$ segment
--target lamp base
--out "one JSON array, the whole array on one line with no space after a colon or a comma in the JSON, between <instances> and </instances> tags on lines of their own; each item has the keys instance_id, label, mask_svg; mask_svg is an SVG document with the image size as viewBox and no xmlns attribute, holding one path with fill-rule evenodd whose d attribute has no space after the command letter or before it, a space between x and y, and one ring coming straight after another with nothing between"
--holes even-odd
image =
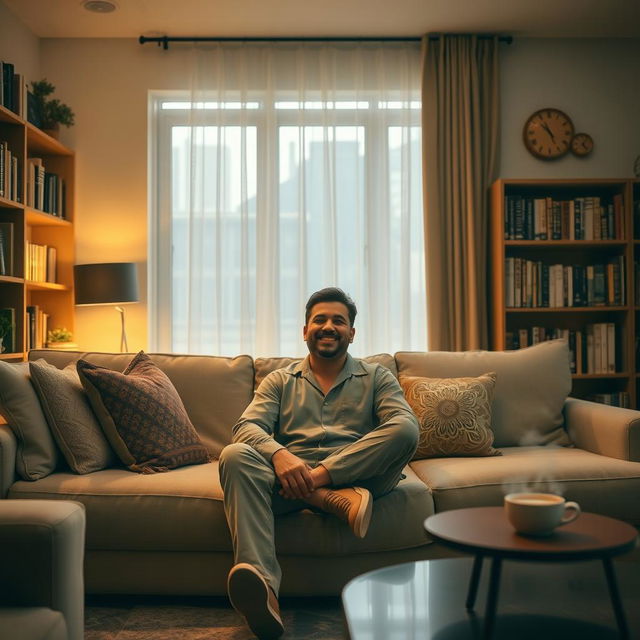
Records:
<instances>
[{"instance_id":1,"label":"lamp base","mask_svg":"<svg viewBox=\"0 0 640 640\"><path fill-rule=\"evenodd\" d=\"M117 311L121 314L121 328L120 351L122 354L128 352L128 347L126 334L125 321L125 312L124 308L120 306L116 306L115 309Z\"/></svg>"}]
</instances>

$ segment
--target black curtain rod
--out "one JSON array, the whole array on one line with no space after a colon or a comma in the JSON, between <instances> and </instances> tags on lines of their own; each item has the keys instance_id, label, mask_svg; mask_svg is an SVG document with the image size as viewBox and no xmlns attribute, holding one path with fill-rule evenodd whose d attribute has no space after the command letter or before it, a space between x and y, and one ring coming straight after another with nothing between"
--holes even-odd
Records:
<instances>
[{"instance_id":1,"label":"black curtain rod","mask_svg":"<svg viewBox=\"0 0 640 640\"><path fill-rule=\"evenodd\" d=\"M174 37L168 36L148 37L140 35L139 42L142 46L147 43L156 43L166 51L169 47L169 43L174 42L421 42L421 37ZM507 44L511 44L514 38L510 36L500 36L498 40ZM483 35L479 35L479 39L487 39L492 38L495 36ZM441 36L433 35L429 39L436 40Z\"/></svg>"}]
</instances>

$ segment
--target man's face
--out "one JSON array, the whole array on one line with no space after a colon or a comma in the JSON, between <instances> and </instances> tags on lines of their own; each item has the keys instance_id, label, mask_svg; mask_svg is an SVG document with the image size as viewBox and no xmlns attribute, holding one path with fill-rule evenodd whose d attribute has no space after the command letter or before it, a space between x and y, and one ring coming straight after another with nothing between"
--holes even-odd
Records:
<instances>
[{"instance_id":1,"label":"man's face","mask_svg":"<svg viewBox=\"0 0 640 640\"><path fill-rule=\"evenodd\" d=\"M347 307L341 302L319 302L312 307L308 322L303 328L303 337L307 344L310 353L323 358L329 359L342 357L347 351L349 345L353 340L355 329L351 327Z\"/></svg>"}]
</instances>

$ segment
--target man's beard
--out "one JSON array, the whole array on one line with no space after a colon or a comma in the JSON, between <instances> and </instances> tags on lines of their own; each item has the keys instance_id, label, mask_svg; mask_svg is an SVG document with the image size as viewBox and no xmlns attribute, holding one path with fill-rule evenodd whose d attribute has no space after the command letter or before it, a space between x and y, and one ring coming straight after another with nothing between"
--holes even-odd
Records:
<instances>
[{"instance_id":1,"label":"man's beard","mask_svg":"<svg viewBox=\"0 0 640 640\"><path fill-rule=\"evenodd\" d=\"M339 334L327 333L322 333L312 338L312 343L315 347L315 352L320 357L329 359L334 357L342 352L346 352L348 346L345 348L345 340ZM330 345L325 345L321 344L321 340L327 337L335 338L335 342Z\"/></svg>"}]
</instances>

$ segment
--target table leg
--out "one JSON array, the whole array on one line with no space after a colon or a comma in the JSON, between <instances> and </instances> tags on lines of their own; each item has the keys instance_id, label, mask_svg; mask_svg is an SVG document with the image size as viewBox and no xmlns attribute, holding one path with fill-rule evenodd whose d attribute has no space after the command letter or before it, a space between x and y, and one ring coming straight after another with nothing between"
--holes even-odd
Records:
<instances>
[{"instance_id":1,"label":"table leg","mask_svg":"<svg viewBox=\"0 0 640 640\"><path fill-rule=\"evenodd\" d=\"M467 597L465 605L467 610L473 610L477 594L479 581L481 574L483 561L483 557L481 554L477 554L474 559L474 563L468 589Z\"/></svg>"},{"instance_id":2,"label":"table leg","mask_svg":"<svg viewBox=\"0 0 640 640\"><path fill-rule=\"evenodd\" d=\"M502 559L495 557L492 560L490 576L489 592L486 605L483 638L489 640L492 636L497 606L500 581Z\"/></svg>"},{"instance_id":3,"label":"table leg","mask_svg":"<svg viewBox=\"0 0 640 640\"><path fill-rule=\"evenodd\" d=\"M603 558L603 563L611 599L620 635L623 640L630 640L629 632L617 582L615 572L611 558Z\"/></svg>"}]
</instances>

